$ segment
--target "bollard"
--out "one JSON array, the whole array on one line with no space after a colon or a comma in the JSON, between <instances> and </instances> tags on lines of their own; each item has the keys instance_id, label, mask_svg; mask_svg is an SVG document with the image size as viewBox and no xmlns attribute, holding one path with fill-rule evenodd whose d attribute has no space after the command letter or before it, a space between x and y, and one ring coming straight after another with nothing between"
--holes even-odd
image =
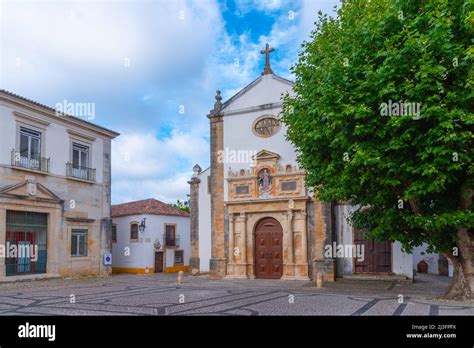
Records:
<instances>
[{"instance_id":1,"label":"bollard","mask_svg":"<svg viewBox=\"0 0 474 348\"><path fill-rule=\"evenodd\" d=\"M184 284L184 273L183 271L179 271L178 273L177 282L179 284Z\"/></svg>"},{"instance_id":2,"label":"bollard","mask_svg":"<svg viewBox=\"0 0 474 348\"><path fill-rule=\"evenodd\" d=\"M317 275L316 284L317 288L322 288L323 278L323 276L321 272L320 271Z\"/></svg>"}]
</instances>

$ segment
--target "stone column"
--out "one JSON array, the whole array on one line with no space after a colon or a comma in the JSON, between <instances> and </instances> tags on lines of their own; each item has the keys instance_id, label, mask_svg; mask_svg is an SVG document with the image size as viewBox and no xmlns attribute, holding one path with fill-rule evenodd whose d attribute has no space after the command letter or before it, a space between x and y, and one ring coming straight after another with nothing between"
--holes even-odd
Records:
<instances>
[{"instance_id":1,"label":"stone column","mask_svg":"<svg viewBox=\"0 0 474 348\"><path fill-rule=\"evenodd\" d=\"M200 268L199 247L199 185L201 181L198 176L201 172L200 166L196 164L193 168L194 173L191 179L188 183L190 186L190 197L189 201L190 213L190 256L189 265L192 273L199 272Z\"/></svg>"},{"instance_id":2,"label":"stone column","mask_svg":"<svg viewBox=\"0 0 474 348\"><path fill-rule=\"evenodd\" d=\"M234 255L235 244L234 229L234 216L231 212L229 215L229 263L230 264L234 264L235 260Z\"/></svg>"},{"instance_id":3,"label":"stone column","mask_svg":"<svg viewBox=\"0 0 474 348\"><path fill-rule=\"evenodd\" d=\"M214 108L209 114L210 126L211 178L211 246L210 279L220 279L226 275L225 241L224 238L224 171L223 162L220 158L219 154L223 152L223 117L220 91L217 91L216 94Z\"/></svg>"},{"instance_id":4,"label":"stone column","mask_svg":"<svg viewBox=\"0 0 474 348\"><path fill-rule=\"evenodd\" d=\"M290 264L294 264L294 246L293 225L293 213L290 209L287 213L287 217L288 235L288 249L289 247L288 254L288 260Z\"/></svg>"},{"instance_id":5,"label":"stone column","mask_svg":"<svg viewBox=\"0 0 474 348\"><path fill-rule=\"evenodd\" d=\"M330 202L325 202L319 201L315 196L314 202L315 230L311 232L315 234L314 257L312 261L313 263L313 273L312 278L316 281L318 273L322 273L324 281L335 281L335 261L331 258L325 258L324 253L325 244L331 244L333 240L332 235L332 206Z\"/></svg>"},{"instance_id":6,"label":"stone column","mask_svg":"<svg viewBox=\"0 0 474 348\"><path fill-rule=\"evenodd\" d=\"M242 249L242 263L247 264L247 232L246 217L245 213L243 213L240 215L241 223L241 229Z\"/></svg>"},{"instance_id":7,"label":"stone column","mask_svg":"<svg viewBox=\"0 0 474 348\"><path fill-rule=\"evenodd\" d=\"M248 278L247 262L248 258L247 252L248 253L247 233L246 222L246 216L244 213L240 213L240 215L236 216L233 231L235 231L235 225L239 226L240 236L240 244L238 245L240 256L240 260L233 265L233 273L234 277L241 278Z\"/></svg>"},{"instance_id":8,"label":"stone column","mask_svg":"<svg viewBox=\"0 0 474 348\"><path fill-rule=\"evenodd\" d=\"M302 212L303 221L304 221L303 225L302 236L302 241L301 245L302 249L302 262L306 264L308 263L308 254L307 239L308 241L307 232L307 218L306 220L307 215L306 212Z\"/></svg>"}]
</instances>

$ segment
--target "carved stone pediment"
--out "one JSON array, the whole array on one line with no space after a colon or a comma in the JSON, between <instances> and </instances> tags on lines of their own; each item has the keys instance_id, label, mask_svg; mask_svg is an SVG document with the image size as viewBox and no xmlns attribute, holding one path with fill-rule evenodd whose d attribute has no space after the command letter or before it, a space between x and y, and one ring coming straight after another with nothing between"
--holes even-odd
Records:
<instances>
[{"instance_id":1,"label":"carved stone pediment","mask_svg":"<svg viewBox=\"0 0 474 348\"><path fill-rule=\"evenodd\" d=\"M280 155L274 152L273 152L266 150L261 150L254 156L254 160L258 161L267 160L272 160L276 162L277 161L280 159Z\"/></svg>"},{"instance_id":2,"label":"carved stone pediment","mask_svg":"<svg viewBox=\"0 0 474 348\"><path fill-rule=\"evenodd\" d=\"M57 202L62 202L62 199L55 194L50 190L40 183L35 181L27 180L17 184L4 187L0 189L0 194L17 198L24 198L46 200Z\"/></svg>"}]
</instances>

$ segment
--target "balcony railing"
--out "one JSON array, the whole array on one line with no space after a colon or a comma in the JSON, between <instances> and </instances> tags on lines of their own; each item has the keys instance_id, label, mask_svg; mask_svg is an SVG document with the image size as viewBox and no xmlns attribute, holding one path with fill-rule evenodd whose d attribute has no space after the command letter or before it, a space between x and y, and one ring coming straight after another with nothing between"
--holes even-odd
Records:
<instances>
[{"instance_id":1,"label":"balcony railing","mask_svg":"<svg viewBox=\"0 0 474 348\"><path fill-rule=\"evenodd\" d=\"M180 236L176 234L174 239L168 238L166 238L166 235L167 234L163 235L163 246L169 248L179 248L180 244Z\"/></svg>"},{"instance_id":2,"label":"balcony railing","mask_svg":"<svg viewBox=\"0 0 474 348\"><path fill-rule=\"evenodd\" d=\"M66 164L67 168L66 173L68 177L71 177L89 181L95 181L95 176L96 170L91 168L79 166L75 166L70 163Z\"/></svg>"},{"instance_id":3,"label":"balcony railing","mask_svg":"<svg viewBox=\"0 0 474 348\"><path fill-rule=\"evenodd\" d=\"M31 157L24 156L17 150L13 149L11 153L11 164L12 166L24 168L48 173L50 169L50 159L42 157Z\"/></svg>"}]
</instances>

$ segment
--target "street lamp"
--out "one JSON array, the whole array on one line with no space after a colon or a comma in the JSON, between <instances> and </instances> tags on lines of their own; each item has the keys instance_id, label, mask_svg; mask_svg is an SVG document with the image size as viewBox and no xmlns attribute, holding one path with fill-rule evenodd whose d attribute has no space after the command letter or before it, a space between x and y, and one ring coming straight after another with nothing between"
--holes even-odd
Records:
<instances>
[{"instance_id":1,"label":"street lamp","mask_svg":"<svg viewBox=\"0 0 474 348\"><path fill-rule=\"evenodd\" d=\"M145 225L146 218L143 218L139 226L139 230L142 234L144 231L146 226Z\"/></svg>"}]
</instances>

